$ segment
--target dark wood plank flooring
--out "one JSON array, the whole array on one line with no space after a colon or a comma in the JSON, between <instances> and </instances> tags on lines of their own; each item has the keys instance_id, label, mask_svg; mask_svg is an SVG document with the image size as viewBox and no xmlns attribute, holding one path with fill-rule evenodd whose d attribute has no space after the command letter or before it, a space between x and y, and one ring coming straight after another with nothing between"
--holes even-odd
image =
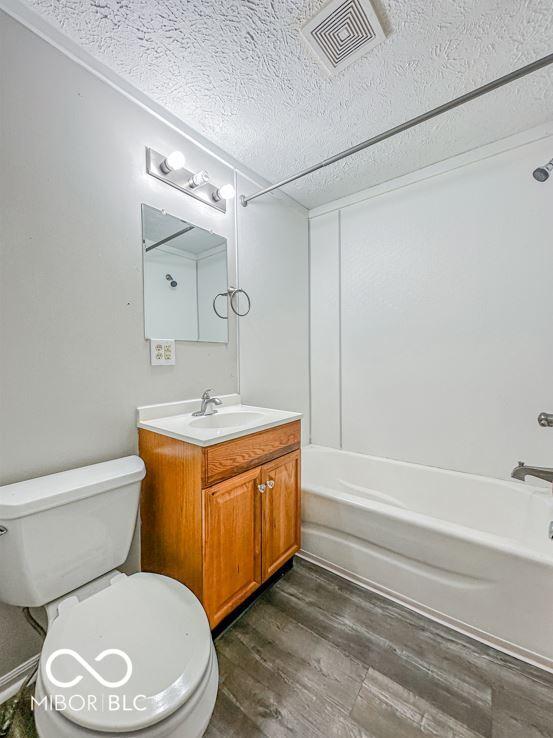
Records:
<instances>
[{"instance_id":1,"label":"dark wood plank flooring","mask_svg":"<svg viewBox=\"0 0 553 738\"><path fill-rule=\"evenodd\" d=\"M279 738L323 736L330 738L553 738L553 676L480 644L306 562L296 558L295 568L266 593L216 642L220 668L220 693L206 738Z\"/></svg>"},{"instance_id":2,"label":"dark wood plank flooring","mask_svg":"<svg viewBox=\"0 0 553 738\"><path fill-rule=\"evenodd\" d=\"M216 641L220 670L220 689L206 738L316 738L553 738L553 676L477 643L297 558L294 568L270 589ZM9 738L36 738L27 698Z\"/></svg>"}]
</instances>

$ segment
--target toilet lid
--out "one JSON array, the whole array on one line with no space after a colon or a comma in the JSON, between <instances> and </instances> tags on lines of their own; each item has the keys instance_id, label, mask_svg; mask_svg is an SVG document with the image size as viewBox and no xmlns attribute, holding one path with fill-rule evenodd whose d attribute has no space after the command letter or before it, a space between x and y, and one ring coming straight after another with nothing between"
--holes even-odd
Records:
<instances>
[{"instance_id":1,"label":"toilet lid","mask_svg":"<svg viewBox=\"0 0 553 738\"><path fill-rule=\"evenodd\" d=\"M81 602L71 596L60 605L60 613L48 631L41 656L40 673L49 705L53 704L66 718L88 729L112 733L133 731L159 722L184 704L195 691L209 667L212 647L210 628L203 608L191 591L176 581L160 575L141 573L130 576L117 574L111 585Z\"/></svg>"}]
</instances>

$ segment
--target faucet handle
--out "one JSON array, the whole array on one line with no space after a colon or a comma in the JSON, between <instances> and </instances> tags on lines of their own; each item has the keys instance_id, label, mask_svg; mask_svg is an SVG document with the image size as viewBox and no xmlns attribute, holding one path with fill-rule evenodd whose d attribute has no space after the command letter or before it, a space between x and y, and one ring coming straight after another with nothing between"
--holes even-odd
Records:
<instances>
[{"instance_id":1,"label":"faucet handle","mask_svg":"<svg viewBox=\"0 0 553 738\"><path fill-rule=\"evenodd\" d=\"M553 427L553 413L541 412L538 416L537 420L539 425L546 428L549 427Z\"/></svg>"},{"instance_id":2,"label":"faucet handle","mask_svg":"<svg viewBox=\"0 0 553 738\"><path fill-rule=\"evenodd\" d=\"M210 389L206 389L203 393L201 397L202 400L206 400L211 399L211 393L214 391L211 387Z\"/></svg>"}]
</instances>

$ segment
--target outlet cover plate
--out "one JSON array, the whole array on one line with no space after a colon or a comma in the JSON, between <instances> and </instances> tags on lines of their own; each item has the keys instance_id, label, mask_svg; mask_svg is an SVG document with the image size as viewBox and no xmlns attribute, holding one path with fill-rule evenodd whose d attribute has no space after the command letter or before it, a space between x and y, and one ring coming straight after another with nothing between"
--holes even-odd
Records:
<instances>
[{"instance_id":1,"label":"outlet cover plate","mask_svg":"<svg viewBox=\"0 0 553 738\"><path fill-rule=\"evenodd\" d=\"M151 365L175 365L176 361L175 356L175 340L169 339L150 339L150 351Z\"/></svg>"}]
</instances>

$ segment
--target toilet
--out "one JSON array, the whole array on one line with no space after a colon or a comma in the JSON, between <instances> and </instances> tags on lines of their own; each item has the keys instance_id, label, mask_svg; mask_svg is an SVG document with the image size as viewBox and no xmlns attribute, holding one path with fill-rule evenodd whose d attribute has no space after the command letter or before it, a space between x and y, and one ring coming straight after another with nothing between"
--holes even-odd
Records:
<instances>
[{"instance_id":1,"label":"toilet","mask_svg":"<svg viewBox=\"0 0 553 738\"><path fill-rule=\"evenodd\" d=\"M34 703L36 726L40 738L104 738L108 735L148 738L200 738L207 728L216 700L218 681L217 659L206 614L196 596L182 584L165 576L149 573L124 574L117 570L129 553L138 510L141 482L145 475L145 466L137 455L0 487L0 602L20 607L46 607L48 625L39 664Z\"/></svg>"}]
</instances>

